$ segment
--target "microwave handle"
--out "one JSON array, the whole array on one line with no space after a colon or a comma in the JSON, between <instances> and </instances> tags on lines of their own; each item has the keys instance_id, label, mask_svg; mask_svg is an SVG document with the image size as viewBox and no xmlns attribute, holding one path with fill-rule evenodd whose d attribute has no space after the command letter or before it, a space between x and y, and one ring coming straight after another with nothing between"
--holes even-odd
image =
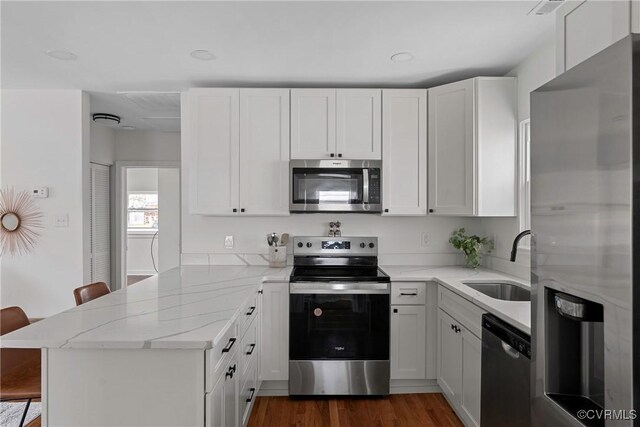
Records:
<instances>
[{"instance_id":1,"label":"microwave handle","mask_svg":"<svg viewBox=\"0 0 640 427\"><path fill-rule=\"evenodd\" d=\"M369 169L365 168L363 170L363 204L369 204Z\"/></svg>"}]
</instances>

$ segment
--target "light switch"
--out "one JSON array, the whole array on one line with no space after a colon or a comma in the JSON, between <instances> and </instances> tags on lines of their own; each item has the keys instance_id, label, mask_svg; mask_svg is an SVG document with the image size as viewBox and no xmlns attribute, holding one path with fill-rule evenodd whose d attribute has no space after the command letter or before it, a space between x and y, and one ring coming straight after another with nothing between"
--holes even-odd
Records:
<instances>
[{"instance_id":1,"label":"light switch","mask_svg":"<svg viewBox=\"0 0 640 427\"><path fill-rule=\"evenodd\" d=\"M225 236L224 244L225 248L230 249L232 249L234 246L234 238L231 234L231 236Z\"/></svg>"},{"instance_id":2,"label":"light switch","mask_svg":"<svg viewBox=\"0 0 640 427\"><path fill-rule=\"evenodd\" d=\"M63 213L65 214L57 214L55 217L55 227L57 227L64 228L69 227L69 217L67 213Z\"/></svg>"}]
</instances>

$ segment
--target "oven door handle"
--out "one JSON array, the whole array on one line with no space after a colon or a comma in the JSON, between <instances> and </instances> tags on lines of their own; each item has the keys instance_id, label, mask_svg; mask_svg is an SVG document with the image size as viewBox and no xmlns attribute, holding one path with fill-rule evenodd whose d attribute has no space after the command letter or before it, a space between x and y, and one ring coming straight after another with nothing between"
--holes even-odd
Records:
<instances>
[{"instance_id":1,"label":"oven door handle","mask_svg":"<svg viewBox=\"0 0 640 427\"><path fill-rule=\"evenodd\" d=\"M363 174L363 204L369 204L369 171L366 167L362 170Z\"/></svg>"},{"instance_id":2,"label":"oven door handle","mask_svg":"<svg viewBox=\"0 0 640 427\"><path fill-rule=\"evenodd\" d=\"M301 283L290 283L290 294L390 294L390 287L389 283L370 282L342 283L337 282L319 283L315 283L303 282Z\"/></svg>"}]
</instances>

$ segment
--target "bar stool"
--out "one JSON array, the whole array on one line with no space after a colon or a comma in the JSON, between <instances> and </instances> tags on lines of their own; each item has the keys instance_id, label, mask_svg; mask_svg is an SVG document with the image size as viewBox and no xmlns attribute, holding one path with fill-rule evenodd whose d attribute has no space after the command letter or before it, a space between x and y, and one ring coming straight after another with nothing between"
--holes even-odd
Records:
<instances>
[{"instance_id":1,"label":"bar stool","mask_svg":"<svg viewBox=\"0 0 640 427\"><path fill-rule=\"evenodd\" d=\"M103 282L97 282L77 288L73 291L77 307L78 306L85 303L110 293L109 287Z\"/></svg>"},{"instance_id":2,"label":"bar stool","mask_svg":"<svg viewBox=\"0 0 640 427\"><path fill-rule=\"evenodd\" d=\"M32 400L41 400L41 349L0 348L0 401L27 401L19 427L23 426ZM14 306L0 310L0 336L31 324L29 319L21 308Z\"/></svg>"}]
</instances>

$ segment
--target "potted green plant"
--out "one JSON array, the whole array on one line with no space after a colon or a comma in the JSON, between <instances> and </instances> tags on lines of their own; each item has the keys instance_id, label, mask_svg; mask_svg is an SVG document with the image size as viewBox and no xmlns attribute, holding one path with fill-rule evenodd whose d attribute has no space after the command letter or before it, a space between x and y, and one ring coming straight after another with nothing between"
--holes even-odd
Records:
<instances>
[{"instance_id":1,"label":"potted green plant","mask_svg":"<svg viewBox=\"0 0 640 427\"><path fill-rule=\"evenodd\" d=\"M486 237L480 237L476 235L466 235L465 227L460 229L453 231L449 240L453 247L463 252L465 256L465 261L467 266L474 269L480 266L483 249L485 253L490 253L493 248L493 241Z\"/></svg>"}]
</instances>

